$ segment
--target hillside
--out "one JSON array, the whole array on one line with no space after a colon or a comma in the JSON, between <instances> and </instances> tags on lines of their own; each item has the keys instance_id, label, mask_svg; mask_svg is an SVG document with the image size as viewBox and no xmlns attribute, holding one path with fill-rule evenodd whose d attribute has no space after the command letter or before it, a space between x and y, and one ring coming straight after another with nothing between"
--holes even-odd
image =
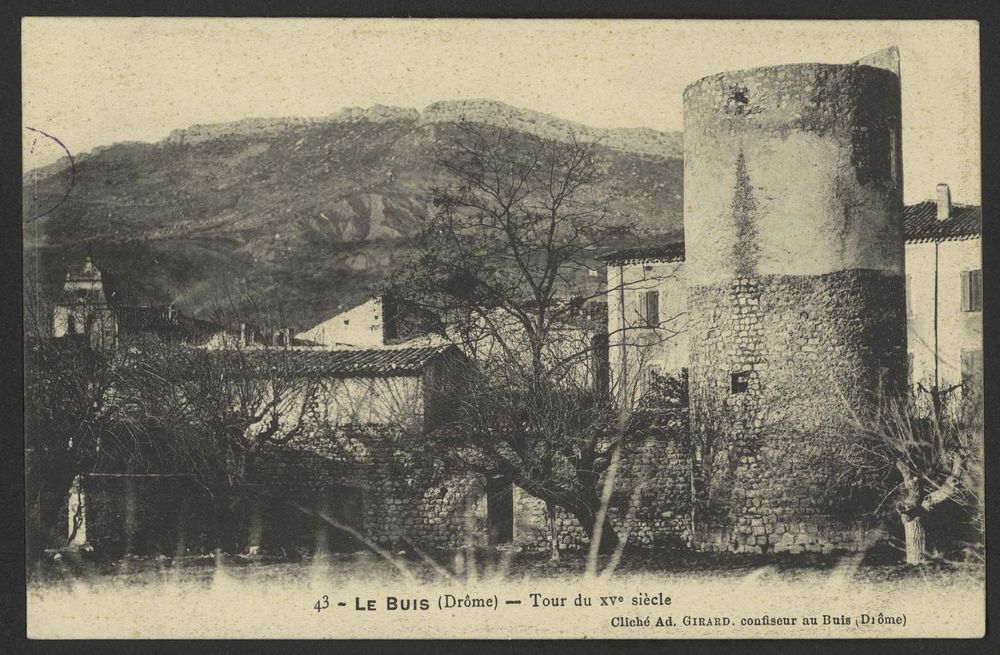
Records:
<instances>
[{"instance_id":1,"label":"hillside","mask_svg":"<svg viewBox=\"0 0 1000 655\"><path fill-rule=\"evenodd\" d=\"M613 198L608 235L595 235L596 253L631 244L637 238L618 234L614 226L634 226L644 241L680 235L682 167L679 135L643 130L601 130L489 101L437 102L423 111L394 108L347 109L324 118L256 119L178 130L159 143L130 143L107 146L76 158L72 170L65 161L25 175L24 229L26 266L37 262L44 290L57 289L66 266L90 253L96 264L116 279L123 295L133 302L174 302L195 316L231 289L247 285L281 301L288 320L297 327L307 327L367 296L406 247L406 239L430 210L431 188L446 181L434 165L436 147L456 138L455 119L498 124L545 137L599 140L599 163L606 175L593 196Z\"/></svg>"}]
</instances>

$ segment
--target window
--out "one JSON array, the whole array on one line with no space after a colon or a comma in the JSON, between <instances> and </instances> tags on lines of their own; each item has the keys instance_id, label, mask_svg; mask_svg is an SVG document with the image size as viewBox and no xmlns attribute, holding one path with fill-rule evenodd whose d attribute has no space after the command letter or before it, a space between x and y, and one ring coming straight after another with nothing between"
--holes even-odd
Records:
<instances>
[{"instance_id":1,"label":"window","mask_svg":"<svg viewBox=\"0 0 1000 655\"><path fill-rule=\"evenodd\" d=\"M962 312L978 312L982 311L983 298L982 271L980 270L964 271L961 274Z\"/></svg>"},{"instance_id":2,"label":"window","mask_svg":"<svg viewBox=\"0 0 1000 655\"><path fill-rule=\"evenodd\" d=\"M76 334L77 331L76 326L76 317L72 314L67 315L67 334Z\"/></svg>"},{"instance_id":3,"label":"window","mask_svg":"<svg viewBox=\"0 0 1000 655\"><path fill-rule=\"evenodd\" d=\"M907 378L909 387L914 387L914 354L910 351L907 355Z\"/></svg>"},{"instance_id":4,"label":"window","mask_svg":"<svg viewBox=\"0 0 1000 655\"><path fill-rule=\"evenodd\" d=\"M644 325L648 327L658 327L660 322L659 317L659 293L655 290L643 292L641 296L640 312L640 316Z\"/></svg>"},{"instance_id":5,"label":"window","mask_svg":"<svg viewBox=\"0 0 1000 655\"><path fill-rule=\"evenodd\" d=\"M749 387L750 372L745 371L732 373L731 380L731 393L734 394L747 392Z\"/></svg>"},{"instance_id":6,"label":"window","mask_svg":"<svg viewBox=\"0 0 1000 655\"><path fill-rule=\"evenodd\" d=\"M981 388L983 381L983 365L982 350L963 350L961 353L961 367L962 383L973 390Z\"/></svg>"}]
</instances>

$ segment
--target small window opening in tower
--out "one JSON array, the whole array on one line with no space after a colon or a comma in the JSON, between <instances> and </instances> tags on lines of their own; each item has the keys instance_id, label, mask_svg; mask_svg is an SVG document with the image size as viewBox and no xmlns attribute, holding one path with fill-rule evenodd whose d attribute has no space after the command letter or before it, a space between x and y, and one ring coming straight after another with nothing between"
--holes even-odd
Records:
<instances>
[{"instance_id":1,"label":"small window opening in tower","mask_svg":"<svg viewBox=\"0 0 1000 655\"><path fill-rule=\"evenodd\" d=\"M742 85L738 85L731 88L726 104L726 110L730 113L738 115L744 114L749 101L748 91L746 87Z\"/></svg>"},{"instance_id":2,"label":"small window opening in tower","mask_svg":"<svg viewBox=\"0 0 1000 655\"><path fill-rule=\"evenodd\" d=\"M736 372L731 374L731 393L734 394L747 392L749 387L750 374L746 371L742 371L740 372Z\"/></svg>"}]
</instances>

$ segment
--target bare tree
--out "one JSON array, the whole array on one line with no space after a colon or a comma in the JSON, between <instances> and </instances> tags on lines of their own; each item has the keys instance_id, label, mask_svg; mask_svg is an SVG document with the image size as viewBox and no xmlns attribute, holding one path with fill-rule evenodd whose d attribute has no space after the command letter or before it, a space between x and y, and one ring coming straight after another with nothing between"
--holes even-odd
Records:
<instances>
[{"instance_id":1,"label":"bare tree","mask_svg":"<svg viewBox=\"0 0 1000 655\"><path fill-rule=\"evenodd\" d=\"M935 394L929 403L913 394L898 400L890 400L876 419L857 424L858 435L854 450L861 454L853 458L855 475L869 473L871 469L881 472L889 483L886 498L895 497L894 508L903 528L907 564L921 564L927 560L927 518L949 504L963 513L973 529L981 535L983 530L982 482L983 415L980 392L966 384L963 396L958 398L953 387L948 394Z\"/></svg>"},{"instance_id":2,"label":"bare tree","mask_svg":"<svg viewBox=\"0 0 1000 655\"><path fill-rule=\"evenodd\" d=\"M267 445L284 445L307 435L307 428L318 409L320 380L304 369L281 322L273 320L254 298L243 297L237 302L231 299L215 311L216 321L227 329L202 348L165 343L148 350L140 371L148 403L146 412L149 428L156 436L162 460L169 469L191 474L212 500L216 520L215 535L220 546L227 550L238 549L237 528L233 513L238 488L246 483L253 458Z\"/></svg>"},{"instance_id":3,"label":"bare tree","mask_svg":"<svg viewBox=\"0 0 1000 655\"><path fill-rule=\"evenodd\" d=\"M551 518L558 506L575 516L594 544L611 550L619 539L606 520L603 499L607 475L628 435L630 408L619 405L608 382L606 313L599 311L607 289L587 285L588 271L594 264L594 238L609 216L609 199L594 197L594 185L602 171L597 144L540 139L510 130L460 123L460 139L447 145L439 161L454 183L435 192L435 214L427 219L415 244L416 256L393 277L389 290L403 314L459 346L477 366L448 377L445 395L455 398L449 422L434 432L433 444L469 469L489 476L501 476L546 503ZM662 339L676 334L667 318L655 327Z\"/></svg>"},{"instance_id":4,"label":"bare tree","mask_svg":"<svg viewBox=\"0 0 1000 655\"><path fill-rule=\"evenodd\" d=\"M136 376L136 366L143 356L138 340L123 337L112 341L93 337L91 331L107 332L101 323L109 317L103 310L81 322L86 328L75 335L53 338L51 306L41 301L43 294L31 286L29 279L25 294L34 296L25 320L25 358L24 363L25 403L26 493L30 556L37 556L45 543L53 541L59 525L58 513L76 476L101 471L144 471L156 466L156 448L147 429L141 380ZM78 513L73 520L67 543L72 540L83 517Z\"/></svg>"}]
</instances>

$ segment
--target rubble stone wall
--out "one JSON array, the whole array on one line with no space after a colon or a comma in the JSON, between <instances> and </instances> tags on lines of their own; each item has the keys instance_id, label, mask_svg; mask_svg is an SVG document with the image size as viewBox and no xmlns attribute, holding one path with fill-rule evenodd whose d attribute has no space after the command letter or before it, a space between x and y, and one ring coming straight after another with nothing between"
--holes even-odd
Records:
<instances>
[{"instance_id":1,"label":"rubble stone wall","mask_svg":"<svg viewBox=\"0 0 1000 655\"><path fill-rule=\"evenodd\" d=\"M905 343L900 299L904 293L902 276L879 272L852 270L815 277L781 276L737 279L726 285L693 288L691 298L699 306L713 308L697 315L690 370L693 429L716 434L725 441L716 447L725 461L715 485L727 494L714 500L718 505L707 547L741 551L857 549L865 545L866 527L859 520L865 511L863 500L855 497L843 521L836 518L837 476L852 462L848 434L875 412L881 400L899 392L904 385ZM747 373L747 391L733 393L733 372Z\"/></svg>"},{"instance_id":2,"label":"rubble stone wall","mask_svg":"<svg viewBox=\"0 0 1000 655\"><path fill-rule=\"evenodd\" d=\"M697 542L704 548L757 552L859 548L868 536L861 522L866 510L864 497L842 498L840 473L851 473L850 423L872 416L884 394L901 393L905 380L905 309L899 78L893 72L869 66L803 64L725 72L692 83L684 93L686 267L689 273L690 387L693 435L705 484L696 513Z\"/></svg>"}]
</instances>

